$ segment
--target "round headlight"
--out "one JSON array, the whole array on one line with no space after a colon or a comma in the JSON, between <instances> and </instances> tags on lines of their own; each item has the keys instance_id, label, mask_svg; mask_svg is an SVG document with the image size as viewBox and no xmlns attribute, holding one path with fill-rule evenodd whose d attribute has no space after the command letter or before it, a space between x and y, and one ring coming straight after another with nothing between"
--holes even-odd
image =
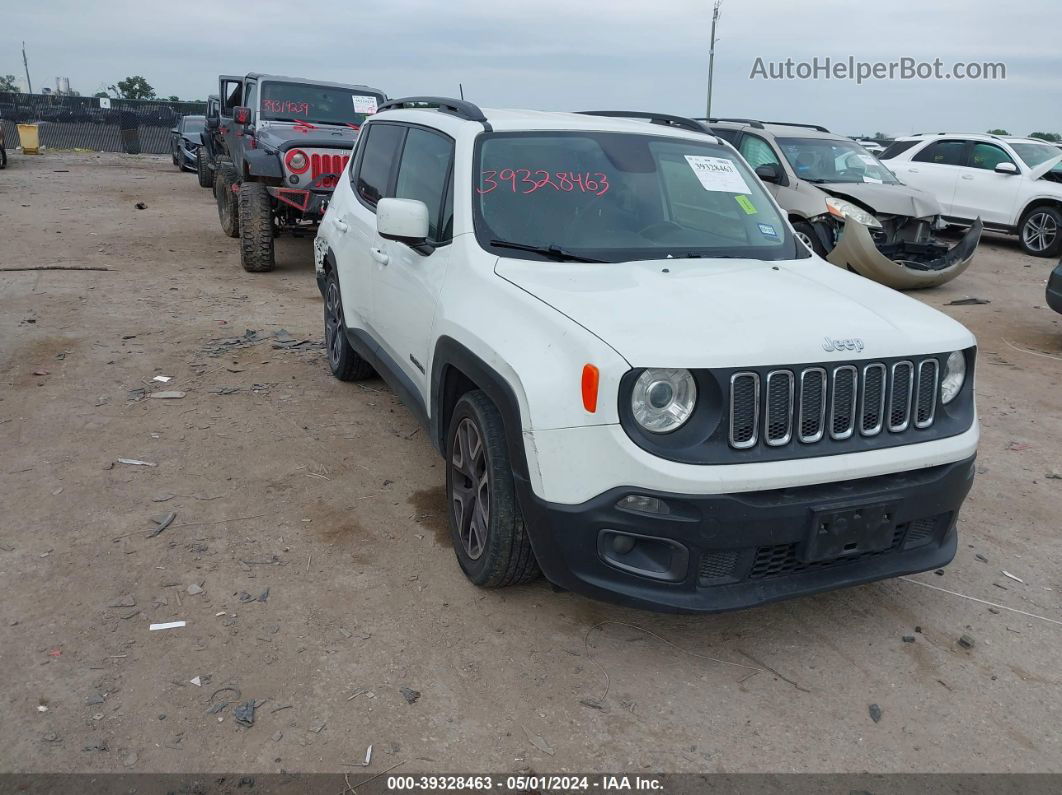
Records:
<instances>
[{"instance_id":1,"label":"round headlight","mask_svg":"<svg viewBox=\"0 0 1062 795\"><path fill-rule=\"evenodd\" d=\"M631 408L635 419L645 430L655 433L667 433L678 429L690 418L696 402L697 394L695 381L689 371L684 369L647 369L640 375L634 386L631 399Z\"/></svg>"},{"instance_id":2,"label":"round headlight","mask_svg":"<svg viewBox=\"0 0 1062 795\"><path fill-rule=\"evenodd\" d=\"M293 150L286 156L286 163L289 169L294 173L301 174L307 170L309 163L307 156L301 151L297 150Z\"/></svg>"},{"instance_id":3,"label":"round headlight","mask_svg":"<svg viewBox=\"0 0 1062 795\"><path fill-rule=\"evenodd\" d=\"M965 381L966 369L965 357L962 352L957 351L949 354L945 364L944 373L941 383L941 399L944 404L950 403L960 392Z\"/></svg>"}]
</instances>

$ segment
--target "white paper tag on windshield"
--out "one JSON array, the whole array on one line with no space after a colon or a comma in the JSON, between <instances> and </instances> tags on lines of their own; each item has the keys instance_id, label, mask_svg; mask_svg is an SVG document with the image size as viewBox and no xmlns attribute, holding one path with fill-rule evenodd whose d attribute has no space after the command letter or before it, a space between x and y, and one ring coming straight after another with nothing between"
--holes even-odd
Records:
<instances>
[{"instance_id":1,"label":"white paper tag on windshield","mask_svg":"<svg viewBox=\"0 0 1062 795\"><path fill-rule=\"evenodd\" d=\"M880 184L884 184L883 180L864 175L863 178L864 183Z\"/></svg>"},{"instance_id":2,"label":"white paper tag on windshield","mask_svg":"<svg viewBox=\"0 0 1062 795\"><path fill-rule=\"evenodd\" d=\"M371 115L377 112L377 99L375 96L359 95L352 95L353 104L355 113Z\"/></svg>"},{"instance_id":3,"label":"white paper tag on windshield","mask_svg":"<svg viewBox=\"0 0 1062 795\"><path fill-rule=\"evenodd\" d=\"M749 188L734 162L726 158L720 157L687 155L685 158L704 189L710 191L745 194L751 193Z\"/></svg>"}]
</instances>

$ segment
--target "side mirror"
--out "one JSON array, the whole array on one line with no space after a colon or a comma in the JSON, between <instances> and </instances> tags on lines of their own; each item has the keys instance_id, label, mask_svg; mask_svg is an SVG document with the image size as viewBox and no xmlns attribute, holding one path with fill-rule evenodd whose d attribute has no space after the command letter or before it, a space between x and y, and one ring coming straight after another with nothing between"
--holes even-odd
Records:
<instances>
[{"instance_id":1,"label":"side mirror","mask_svg":"<svg viewBox=\"0 0 1062 795\"><path fill-rule=\"evenodd\" d=\"M380 236L386 239L398 241L413 247L425 245L429 232L429 221L427 205L419 200L388 198L380 199L377 205L377 230Z\"/></svg>"},{"instance_id":2,"label":"side mirror","mask_svg":"<svg viewBox=\"0 0 1062 795\"><path fill-rule=\"evenodd\" d=\"M236 106L233 110L233 117L234 123L244 125L250 123L251 119L251 108L244 106Z\"/></svg>"},{"instance_id":3,"label":"side mirror","mask_svg":"<svg viewBox=\"0 0 1062 795\"><path fill-rule=\"evenodd\" d=\"M219 118L215 116L211 116L206 121L206 127L211 130L215 130L219 128L220 124Z\"/></svg>"},{"instance_id":4,"label":"side mirror","mask_svg":"<svg viewBox=\"0 0 1062 795\"><path fill-rule=\"evenodd\" d=\"M763 182L777 184L781 181L781 175L778 168L775 164L764 164L755 168L755 173Z\"/></svg>"},{"instance_id":5,"label":"side mirror","mask_svg":"<svg viewBox=\"0 0 1062 795\"><path fill-rule=\"evenodd\" d=\"M1007 175L1015 175L1019 173L1016 165L1010 162L1001 162L995 166L994 172Z\"/></svg>"}]
</instances>

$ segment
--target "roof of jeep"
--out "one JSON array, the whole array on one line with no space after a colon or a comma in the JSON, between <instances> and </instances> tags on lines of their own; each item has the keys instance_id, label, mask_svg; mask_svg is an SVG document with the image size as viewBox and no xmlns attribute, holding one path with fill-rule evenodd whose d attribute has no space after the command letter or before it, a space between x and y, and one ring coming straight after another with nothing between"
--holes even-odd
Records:
<instances>
[{"instance_id":1,"label":"roof of jeep","mask_svg":"<svg viewBox=\"0 0 1062 795\"><path fill-rule=\"evenodd\" d=\"M639 134L654 134L698 140L717 140L707 132L701 133L677 127L651 123L645 120L600 116L570 112L562 112L513 109L481 108L481 112L493 130L499 132L528 131L556 131L571 130L627 132ZM474 124L482 129L482 122L474 122L446 112L440 112L436 107L389 109L377 114L411 121L424 120L425 114L431 114L436 126L447 127L458 125Z\"/></svg>"},{"instance_id":2,"label":"roof of jeep","mask_svg":"<svg viewBox=\"0 0 1062 795\"><path fill-rule=\"evenodd\" d=\"M335 82L304 78L264 73L249 73L245 76L249 79L264 80L279 82L284 82L308 84L313 85L352 89L360 89L374 92L386 97L386 94L382 90L361 84L347 84Z\"/></svg>"}]
</instances>

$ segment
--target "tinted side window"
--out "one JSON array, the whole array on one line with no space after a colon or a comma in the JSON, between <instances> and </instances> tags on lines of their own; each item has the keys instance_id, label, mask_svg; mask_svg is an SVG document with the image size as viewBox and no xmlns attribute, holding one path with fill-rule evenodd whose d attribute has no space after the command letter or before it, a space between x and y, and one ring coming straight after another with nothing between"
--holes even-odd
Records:
<instances>
[{"instance_id":1,"label":"tinted side window","mask_svg":"<svg viewBox=\"0 0 1062 795\"><path fill-rule=\"evenodd\" d=\"M772 164L778 166L781 172L779 159L769 144L762 139L751 135L746 135L742 139L739 151L754 169L762 165Z\"/></svg>"},{"instance_id":2,"label":"tinted side window","mask_svg":"<svg viewBox=\"0 0 1062 795\"><path fill-rule=\"evenodd\" d=\"M429 217L429 238L436 241L440 240L440 230L446 225L442 218L442 210L451 168L453 144L447 137L422 129L412 128L408 131L399 169L395 191L395 198L417 199L427 204Z\"/></svg>"},{"instance_id":3,"label":"tinted side window","mask_svg":"<svg viewBox=\"0 0 1062 795\"><path fill-rule=\"evenodd\" d=\"M971 159L969 165L974 168L989 170L994 170L997 165L1001 163L1009 163L1013 164L1013 160L1009 157L1003 149L993 144L983 143L980 142L975 144L972 150Z\"/></svg>"},{"instance_id":4,"label":"tinted side window","mask_svg":"<svg viewBox=\"0 0 1062 795\"><path fill-rule=\"evenodd\" d=\"M913 156L912 161L917 162L924 162L945 165L963 165L964 159L965 141L953 140L944 140L931 143L925 149Z\"/></svg>"},{"instance_id":5,"label":"tinted side window","mask_svg":"<svg viewBox=\"0 0 1062 795\"><path fill-rule=\"evenodd\" d=\"M355 179L355 190L362 200L374 207L380 198L387 197L394 162L405 131L402 127L389 124L371 124L361 135L368 135L364 143L358 173Z\"/></svg>"},{"instance_id":6,"label":"tinted side window","mask_svg":"<svg viewBox=\"0 0 1062 795\"><path fill-rule=\"evenodd\" d=\"M879 160L891 159L915 146L919 142L916 140L914 141L895 141L886 148L885 151L878 155Z\"/></svg>"}]
</instances>

